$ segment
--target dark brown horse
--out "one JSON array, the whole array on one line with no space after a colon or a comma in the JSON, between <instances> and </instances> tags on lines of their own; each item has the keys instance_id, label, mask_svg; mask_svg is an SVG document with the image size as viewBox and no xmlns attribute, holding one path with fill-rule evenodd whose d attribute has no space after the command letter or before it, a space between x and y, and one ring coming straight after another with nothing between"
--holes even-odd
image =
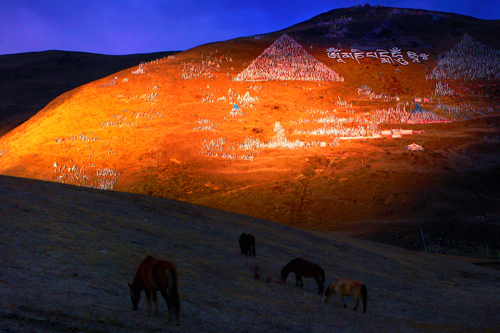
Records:
<instances>
[{"instance_id":1,"label":"dark brown horse","mask_svg":"<svg viewBox=\"0 0 500 333\"><path fill-rule=\"evenodd\" d=\"M300 281L300 287L303 287L302 277L310 278L314 278L318 284L319 290L318 295L323 293L325 278L325 271L316 264L312 263L301 258L296 258L286 265L281 271L281 278L284 282L286 280L290 272L294 272L296 276L296 286L298 287Z\"/></svg>"},{"instance_id":2,"label":"dark brown horse","mask_svg":"<svg viewBox=\"0 0 500 333\"><path fill-rule=\"evenodd\" d=\"M247 256L251 256L252 254L255 258L255 239L253 235L249 234L242 233L239 239L239 243L241 250L241 254L245 254Z\"/></svg>"},{"instance_id":3,"label":"dark brown horse","mask_svg":"<svg viewBox=\"0 0 500 333\"><path fill-rule=\"evenodd\" d=\"M159 315L157 292L160 291L167 304L168 310L168 322L172 321L172 308L175 313L175 324L180 325L180 300L178 292L178 283L176 267L170 262L163 260L158 260L148 255L145 260L140 264L131 284L129 283L131 297L134 311L138 311L138 304L141 295L141 291L144 290L147 298L149 316L151 316L152 309L151 296L153 296L153 301L156 307L155 316Z\"/></svg>"}]
</instances>

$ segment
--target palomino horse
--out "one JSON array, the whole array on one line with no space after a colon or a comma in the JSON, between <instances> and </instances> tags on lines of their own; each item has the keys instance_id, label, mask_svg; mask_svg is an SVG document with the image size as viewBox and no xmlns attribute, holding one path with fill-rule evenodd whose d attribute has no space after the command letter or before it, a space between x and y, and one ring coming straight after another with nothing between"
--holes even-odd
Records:
<instances>
[{"instance_id":1,"label":"palomino horse","mask_svg":"<svg viewBox=\"0 0 500 333\"><path fill-rule=\"evenodd\" d=\"M340 296L343 303L343 307L346 308L346 304L344 300L344 296L354 296L356 303L353 310L356 311L359 303L359 296L361 295L363 303L363 313L366 313L367 297L367 290L366 286L362 283L356 280L348 279L338 278L326 289L323 298L323 302L327 302L330 295L336 293Z\"/></svg>"},{"instance_id":2,"label":"palomino horse","mask_svg":"<svg viewBox=\"0 0 500 333\"><path fill-rule=\"evenodd\" d=\"M148 311L150 317L152 311L151 294L153 297L153 301L156 307L155 316L159 315L157 292L160 291L167 304L168 310L168 322L172 321L172 308L175 313L175 324L180 325L180 300L178 292L178 280L176 267L170 262L163 260L158 260L148 255L146 258L139 266L132 283L128 283L130 288L131 297L134 311L138 311L138 304L141 294L144 289L148 303Z\"/></svg>"},{"instance_id":3,"label":"palomino horse","mask_svg":"<svg viewBox=\"0 0 500 333\"><path fill-rule=\"evenodd\" d=\"M299 286L300 281L300 287L303 287L302 277L310 278L314 278L318 284L319 290L318 294L321 294L323 292L325 279L325 274L324 270L317 265L313 263L307 261L301 258L296 258L286 265L281 271L281 278L284 282L286 280L290 272L294 272L296 276L296 286Z\"/></svg>"},{"instance_id":4,"label":"palomino horse","mask_svg":"<svg viewBox=\"0 0 500 333\"><path fill-rule=\"evenodd\" d=\"M252 254L255 258L255 239L253 235L249 234L242 233L239 239L239 243L241 250L241 254L245 254L247 256L251 256Z\"/></svg>"}]
</instances>

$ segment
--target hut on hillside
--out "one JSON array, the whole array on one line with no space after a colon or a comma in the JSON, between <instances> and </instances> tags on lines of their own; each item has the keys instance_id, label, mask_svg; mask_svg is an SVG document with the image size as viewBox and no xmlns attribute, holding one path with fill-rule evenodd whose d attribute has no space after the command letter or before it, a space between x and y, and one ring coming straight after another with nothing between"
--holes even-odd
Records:
<instances>
[{"instance_id":1,"label":"hut on hillside","mask_svg":"<svg viewBox=\"0 0 500 333\"><path fill-rule=\"evenodd\" d=\"M412 151L422 151L424 150L423 147L415 143L413 143L405 147L405 150Z\"/></svg>"}]
</instances>

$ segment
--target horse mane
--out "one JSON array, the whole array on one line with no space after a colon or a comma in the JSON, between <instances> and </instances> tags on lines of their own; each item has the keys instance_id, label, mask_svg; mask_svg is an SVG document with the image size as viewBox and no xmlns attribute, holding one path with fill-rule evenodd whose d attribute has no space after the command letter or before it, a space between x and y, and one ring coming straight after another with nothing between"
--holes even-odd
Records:
<instances>
[{"instance_id":1,"label":"horse mane","mask_svg":"<svg viewBox=\"0 0 500 333\"><path fill-rule=\"evenodd\" d=\"M324 290L324 294L327 296L329 296L334 293L335 293L335 284L340 278L338 276L334 276L333 282Z\"/></svg>"},{"instance_id":2,"label":"horse mane","mask_svg":"<svg viewBox=\"0 0 500 333\"><path fill-rule=\"evenodd\" d=\"M294 270L295 268L299 263L299 262L303 260L302 258L295 258L286 265L283 269L284 270L288 273Z\"/></svg>"},{"instance_id":3,"label":"horse mane","mask_svg":"<svg viewBox=\"0 0 500 333\"><path fill-rule=\"evenodd\" d=\"M141 277L141 269L138 269L135 274L131 285L133 286L137 286L142 282L139 281ZM157 260L151 255L147 255L145 259L143 260L139 266L140 267L145 263L148 261L153 260Z\"/></svg>"},{"instance_id":4,"label":"horse mane","mask_svg":"<svg viewBox=\"0 0 500 333\"><path fill-rule=\"evenodd\" d=\"M131 287L137 288L140 283L139 281L140 279L140 273L141 275L140 269L138 269L135 274L131 284L130 283Z\"/></svg>"},{"instance_id":5,"label":"horse mane","mask_svg":"<svg viewBox=\"0 0 500 333\"><path fill-rule=\"evenodd\" d=\"M296 267L302 260L303 262L303 259L299 257L294 259L286 266L290 266L291 269L292 267L292 269Z\"/></svg>"}]
</instances>

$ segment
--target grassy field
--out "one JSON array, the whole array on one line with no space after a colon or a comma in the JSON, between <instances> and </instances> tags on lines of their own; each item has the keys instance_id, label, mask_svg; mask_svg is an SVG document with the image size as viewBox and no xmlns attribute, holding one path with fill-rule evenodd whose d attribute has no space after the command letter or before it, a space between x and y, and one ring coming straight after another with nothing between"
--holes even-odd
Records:
<instances>
[{"instance_id":1,"label":"grassy field","mask_svg":"<svg viewBox=\"0 0 500 333\"><path fill-rule=\"evenodd\" d=\"M245 216L182 202L140 195L96 190L40 181L0 176L0 332L126 332L157 331L194 332L341 332L352 331L375 332L499 332L499 321L500 271L474 265L472 259L412 252L401 248L324 233L293 228ZM139 312L133 312L127 285L132 279L138 265L148 254L174 262L178 269L181 299L181 326L166 324L166 303L160 302L160 317L148 317L145 297L139 302ZM304 279L304 288L295 288L293 274L283 285L277 277L281 268L296 256L319 264L326 272L326 285L330 284L336 276L358 279L366 284L368 289L368 306L366 314L352 311L353 299L347 299L348 309L342 309L339 297L332 297L327 304L322 303L314 279ZM256 258L247 258L239 254L238 238L242 231L256 235Z\"/></svg>"}]
</instances>

